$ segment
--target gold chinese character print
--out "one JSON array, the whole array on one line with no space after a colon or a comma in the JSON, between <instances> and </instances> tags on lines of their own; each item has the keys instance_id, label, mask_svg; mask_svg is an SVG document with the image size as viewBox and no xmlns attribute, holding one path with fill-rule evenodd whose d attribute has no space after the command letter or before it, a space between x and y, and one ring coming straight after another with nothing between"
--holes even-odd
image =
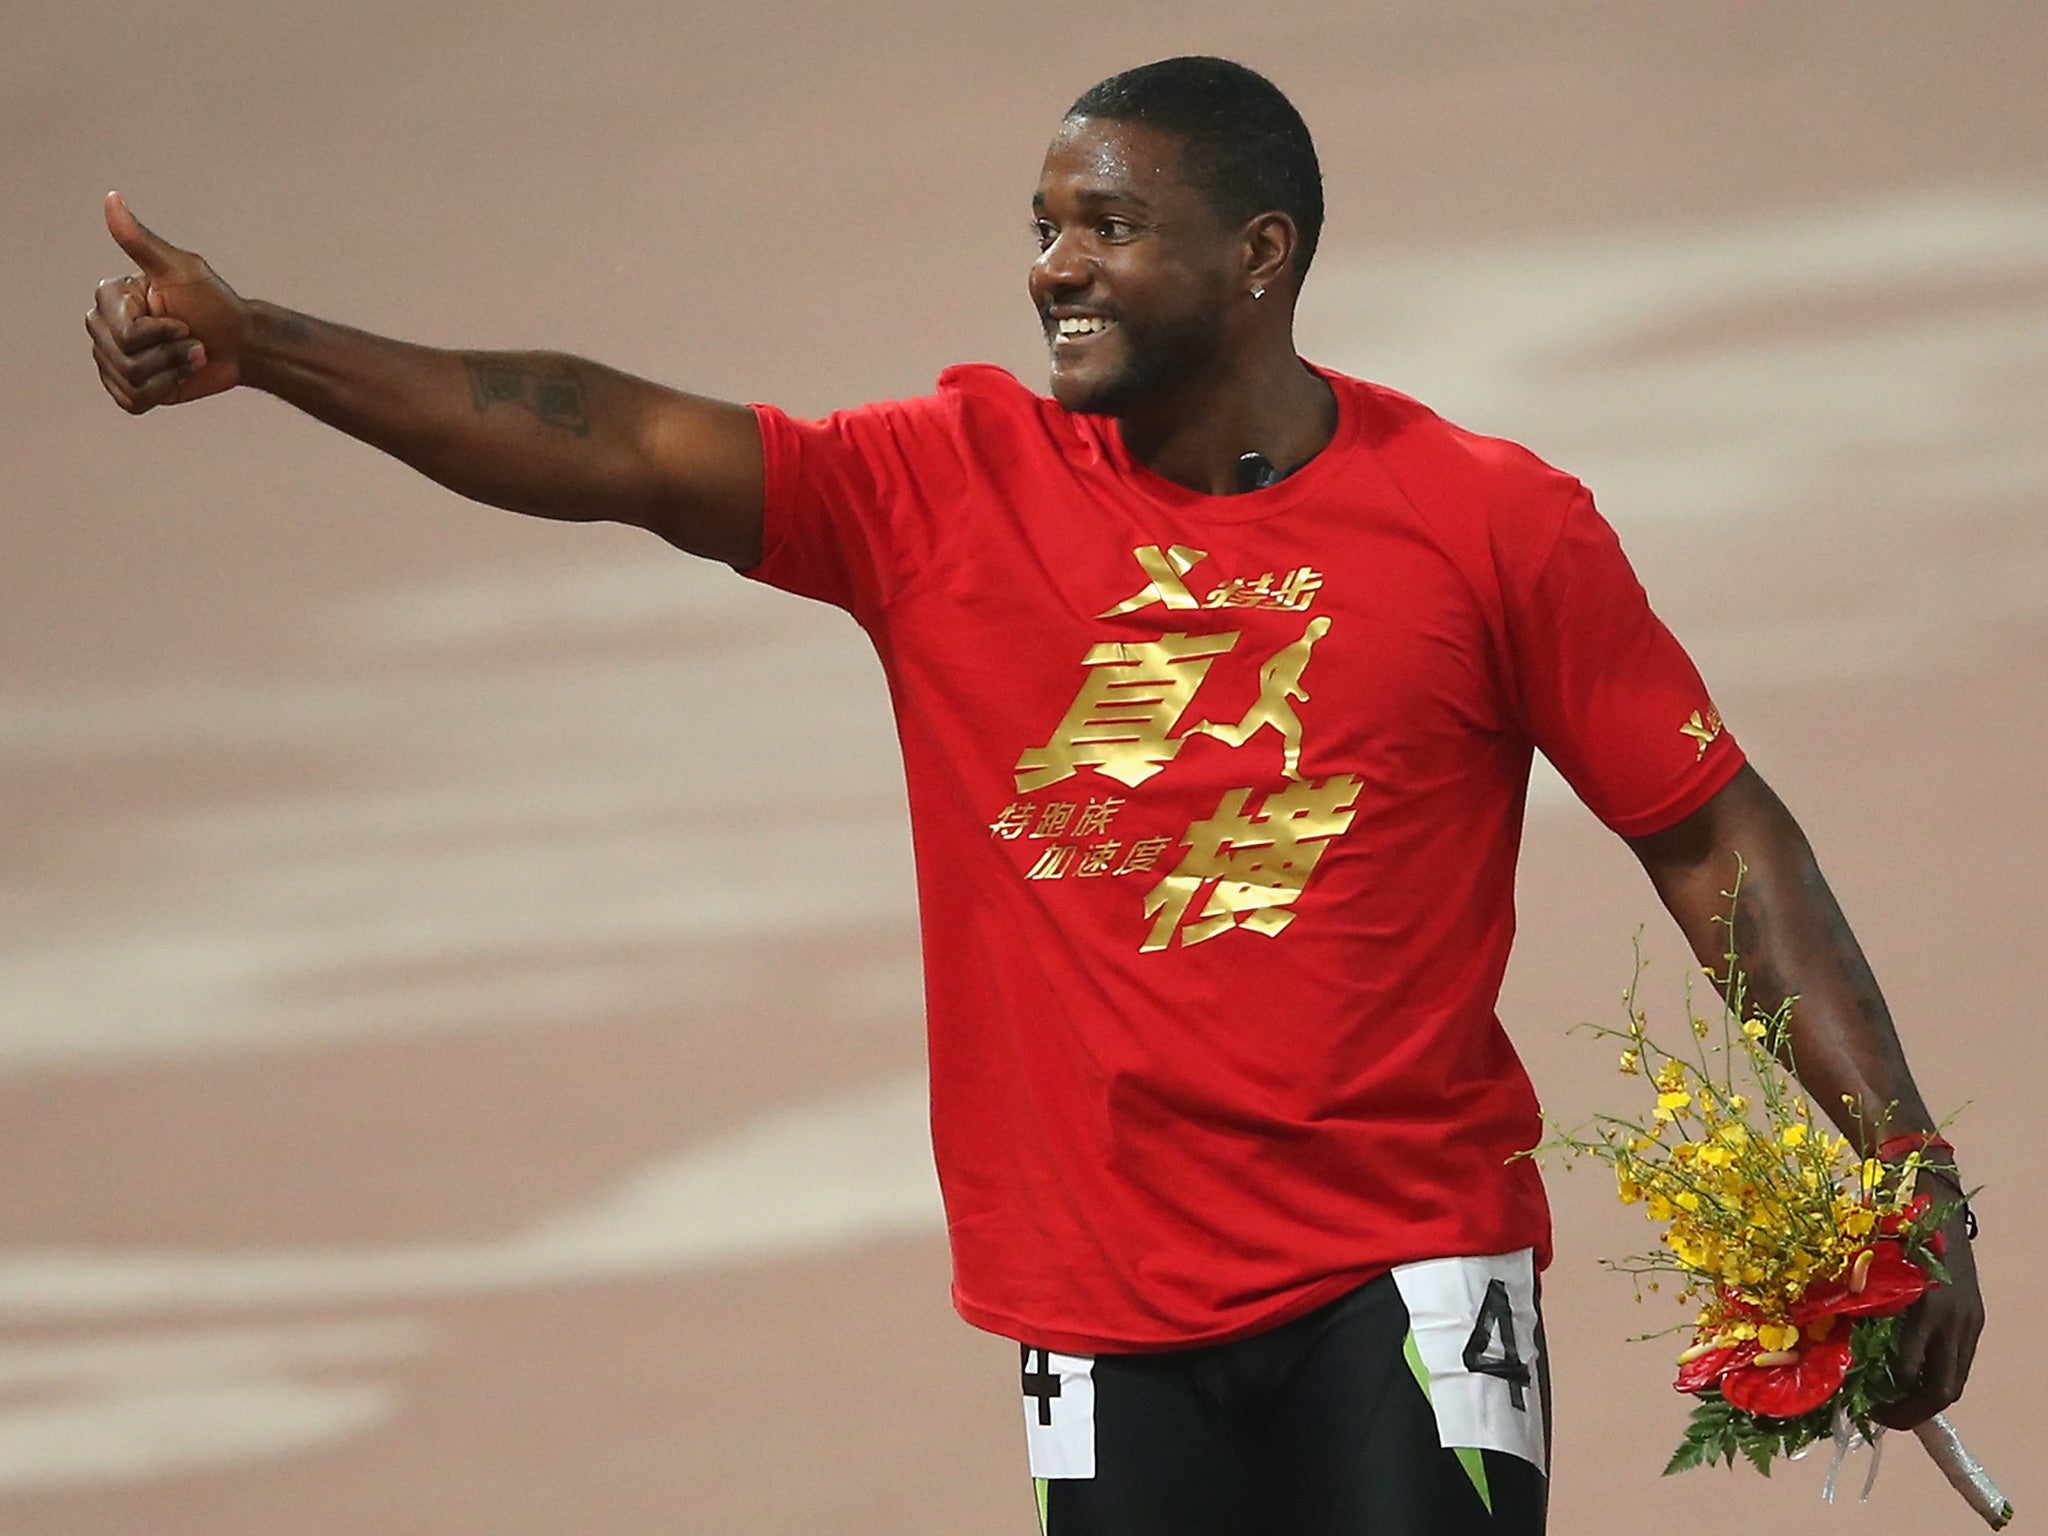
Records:
<instances>
[{"instance_id":1,"label":"gold chinese character print","mask_svg":"<svg viewBox=\"0 0 2048 1536\"><path fill-rule=\"evenodd\" d=\"M1083 659L1089 673L1067 714L1046 744L1025 750L1016 761L1016 791L1026 794L1069 777L1085 766L1132 788L1156 774L1179 753L1184 739L1169 737L1216 658L1235 647L1237 631L1213 635L1168 634L1145 642L1108 642L1092 646Z\"/></svg>"},{"instance_id":2,"label":"gold chinese character print","mask_svg":"<svg viewBox=\"0 0 2048 1536\"><path fill-rule=\"evenodd\" d=\"M1278 575L1270 571L1253 578L1232 578L1209 592L1202 603L1205 608L1247 607L1275 609L1285 611L1307 611L1323 583L1323 575L1311 567L1303 566Z\"/></svg>"},{"instance_id":3,"label":"gold chinese character print","mask_svg":"<svg viewBox=\"0 0 2048 1536\"><path fill-rule=\"evenodd\" d=\"M1073 825L1073 832L1077 837L1103 833L1109 830L1119 809L1127 802L1122 797L1111 797L1099 801L1091 800L1081 807Z\"/></svg>"},{"instance_id":4,"label":"gold chinese character print","mask_svg":"<svg viewBox=\"0 0 2048 1536\"><path fill-rule=\"evenodd\" d=\"M1254 791L1250 788L1227 791L1213 815L1190 826L1182 841L1188 850L1176 867L1147 895L1142 911L1155 920L1140 950L1149 952L1169 948L1177 930L1182 946L1203 942L1235 927L1274 937L1294 920L1293 907L1331 839L1349 829L1362 782L1356 775L1340 775L1320 783L1304 782L1267 794L1256 812L1246 810ZM1193 921L1181 926L1206 889L1207 898Z\"/></svg>"},{"instance_id":5,"label":"gold chinese character print","mask_svg":"<svg viewBox=\"0 0 2048 1536\"><path fill-rule=\"evenodd\" d=\"M1149 579L1148 584L1135 594L1103 611L1097 618L1117 617L1159 603L1170 609L1195 609L1200 606L1180 578L1205 557L1207 552L1175 544L1163 553L1157 546L1144 546L1134 550L1132 554Z\"/></svg>"},{"instance_id":6,"label":"gold chinese character print","mask_svg":"<svg viewBox=\"0 0 2048 1536\"><path fill-rule=\"evenodd\" d=\"M1084 878L1108 875L1122 846L1120 842L1112 841L1093 845L1083 851L1075 872L1078 877Z\"/></svg>"},{"instance_id":7,"label":"gold chinese character print","mask_svg":"<svg viewBox=\"0 0 2048 1536\"><path fill-rule=\"evenodd\" d=\"M1722 734L1724 724L1718 709L1709 708L1703 716L1700 711L1694 710L1687 721L1678 728L1681 734L1693 739L1696 743L1696 761L1702 759L1709 746Z\"/></svg>"},{"instance_id":8,"label":"gold chinese character print","mask_svg":"<svg viewBox=\"0 0 2048 1536\"><path fill-rule=\"evenodd\" d=\"M1332 621L1323 615L1309 621L1300 640L1275 653L1260 669L1258 698L1244 716L1234 725L1203 721L1190 727L1187 735L1207 734L1236 749L1258 731L1269 726L1282 736L1284 775L1298 781L1303 726L1290 701L1308 701L1310 696L1301 684L1314 644L1330 631Z\"/></svg>"},{"instance_id":9,"label":"gold chinese character print","mask_svg":"<svg viewBox=\"0 0 2048 1536\"><path fill-rule=\"evenodd\" d=\"M992 836L1007 840L1015 840L1024 834L1038 814L1037 808L1029 803L1020 801L1007 805L989 825Z\"/></svg>"},{"instance_id":10,"label":"gold chinese character print","mask_svg":"<svg viewBox=\"0 0 2048 1536\"><path fill-rule=\"evenodd\" d=\"M1333 628L1330 615L1303 619L1298 638L1268 634L1286 620L1262 616L1259 649L1229 662L1230 696L1241 699L1244 674L1257 664L1257 695L1239 719L1203 719L1195 701L1218 658L1237 656L1243 627L1206 635L1182 631L1092 644L1081 659L1084 674L1077 692L1049 737L1021 751L1014 764L1015 799L987 823L992 840L1017 843L1015 869L1047 895L1089 880L1108 880L1107 890L1128 890L1149 926L1138 947L1151 953L1201 943L1237 927L1271 938L1293 923L1297 903L1329 844L1352 826L1363 780L1349 773L1314 781L1304 775L1305 727L1296 707L1312 698L1304 682L1314 651ZM1238 613L1306 614L1326 585L1324 572L1307 563L1237 577L1219 571L1193 589L1185 578L1210 555L1203 549L1175 543L1130 550L1144 584L1096 617L1109 620L1161 608L1177 616L1154 622L1232 621ZM1282 781L1227 791L1209 815L1188 825L1180 836L1115 825L1131 797L1088 792L1086 779L1041 802L1037 792L1070 782L1087 769L1127 789L1138 789L1173 764L1191 737L1206 736L1235 752L1270 729L1278 741ZM1256 662L1266 644L1279 646Z\"/></svg>"},{"instance_id":11,"label":"gold chinese character print","mask_svg":"<svg viewBox=\"0 0 2048 1536\"><path fill-rule=\"evenodd\" d=\"M1122 862L1113 872L1117 875L1147 872L1154 868L1172 842L1170 837L1161 836L1141 839L1134 841Z\"/></svg>"},{"instance_id":12,"label":"gold chinese character print","mask_svg":"<svg viewBox=\"0 0 2048 1536\"><path fill-rule=\"evenodd\" d=\"M1072 802L1053 802L1042 806L1037 824L1030 834L1035 840L1058 836L1066 831L1077 807Z\"/></svg>"}]
</instances>

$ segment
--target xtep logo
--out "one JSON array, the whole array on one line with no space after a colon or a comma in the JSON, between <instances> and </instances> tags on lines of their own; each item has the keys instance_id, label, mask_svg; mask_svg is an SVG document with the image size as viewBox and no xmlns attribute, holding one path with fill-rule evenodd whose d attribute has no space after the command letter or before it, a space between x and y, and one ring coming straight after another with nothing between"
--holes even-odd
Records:
<instances>
[{"instance_id":1,"label":"xtep logo","mask_svg":"<svg viewBox=\"0 0 2048 1536\"><path fill-rule=\"evenodd\" d=\"M1098 618L1115 617L1142 609L1157 601L1170 609L1196 609L1200 606L1180 578L1206 557L1207 552L1175 544L1162 554L1158 546L1144 546L1133 551L1134 557L1150 579L1149 583L1132 596L1104 611Z\"/></svg>"},{"instance_id":2,"label":"xtep logo","mask_svg":"<svg viewBox=\"0 0 2048 1536\"><path fill-rule=\"evenodd\" d=\"M1255 577L1235 577L1211 589L1199 603L1182 579L1195 565L1208 557L1206 551L1176 544L1163 551L1157 546L1141 546L1131 553L1149 579L1147 585L1128 598L1103 611L1098 618L1120 617L1157 603L1171 610L1235 608L1264 608L1298 612L1308 610L1323 582L1323 574L1306 564L1284 572L1266 571Z\"/></svg>"},{"instance_id":3,"label":"xtep logo","mask_svg":"<svg viewBox=\"0 0 2048 1536\"><path fill-rule=\"evenodd\" d=\"M1679 727L1680 733L1695 740L1697 745L1696 761L1702 758L1710 745L1721 735L1724 728L1723 720L1717 709L1709 708L1703 717L1700 711L1694 710L1687 721Z\"/></svg>"}]
</instances>

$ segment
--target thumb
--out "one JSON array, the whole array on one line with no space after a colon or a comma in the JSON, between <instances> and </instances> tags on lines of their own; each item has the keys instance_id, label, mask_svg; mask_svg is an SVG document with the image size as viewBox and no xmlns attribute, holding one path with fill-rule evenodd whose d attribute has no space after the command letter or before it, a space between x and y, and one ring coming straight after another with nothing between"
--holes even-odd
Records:
<instances>
[{"instance_id":1,"label":"thumb","mask_svg":"<svg viewBox=\"0 0 2048 1536\"><path fill-rule=\"evenodd\" d=\"M136 219L119 192L109 192L105 200L105 218L110 235L129 257L135 261L145 276L161 277L170 275L178 258L186 253L162 239Z\"/></svg>"}]
</instances>

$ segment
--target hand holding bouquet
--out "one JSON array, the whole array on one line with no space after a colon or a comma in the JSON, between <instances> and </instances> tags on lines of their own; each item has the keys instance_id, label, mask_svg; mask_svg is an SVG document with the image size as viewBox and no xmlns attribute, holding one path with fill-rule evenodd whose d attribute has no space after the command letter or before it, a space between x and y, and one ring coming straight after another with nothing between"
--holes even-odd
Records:
<instances>
[{"instance_id":1,"label":"hand holding bouquet","mask_svg":"<svg viewBox=\"0 0 2048 1536\"><path fill-rule=\"evenodd\" d=\"M1938 1134L1893 1138L1905 1155L1896 1163L1858 1157L1849 1141L1822 1125L1790 1076L1792 999L1770 1013L1752 1011L1731 943L1718 984L1724 1000L1717 1022L1688 1011L1691 1039L1683 1055L1669 1052L1651 1037L1634 981L1625 993L1626 1027L1586 1026L1620 1045L1619 1070L1654 1089L1654 1105L1640 1118L1601 1114L1585 1132L1560 1134L1550 1146L1596 1158L1611 1167L1622 1203L1641 1206L1664 1230L1660 1249L1612 1265L1655 1291L1668 1276L1697 1312L1674 1386L1701 1399L1666 1473L1744 1456L1761 1471L1821 1440L1877 1442L1883 1431L1875 1415L1907 1394L1898 1371L1900 1314L1947 1277L1941 1228L1963 1203L1917 1191L1923 1168L1954 1173ZM1938 1415L1917 1431L1957 1486L1995 1529L2010 1519L2011 1508ZM1867 1128L1871 1145L1884 1136L1882 1126Z\"/></svg>"}]
</instances>

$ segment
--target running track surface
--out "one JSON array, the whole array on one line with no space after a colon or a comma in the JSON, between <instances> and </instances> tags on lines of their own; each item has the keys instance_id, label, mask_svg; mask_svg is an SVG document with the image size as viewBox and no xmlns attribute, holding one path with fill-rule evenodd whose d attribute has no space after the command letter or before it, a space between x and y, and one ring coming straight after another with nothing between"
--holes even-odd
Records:
<instances>
[{"instance_id":1,"label":"running track surface","mask_svg":"<svg viewBox=\"0 0 2048 1536\"><path fill-rule=\"evenodd\" d=\"M1305 351L1525 442L1589 480L1755 759L1801 816L1888 989L1930 1103L1952 1108L1981 1201L1992 1324L1960 1422L2024 1511L2042 1502L2032 1411L2044 1356L2031 1308L2048 1213L2026 1156L2044 1064L2037 1020L2048 628L2048 106L2037 87L2048 17L2034 4L1501 7L1469 0L1252 8L1189 4L1168 24L1080 6L422 7L355 0L290 16L246 2L153 9L91 1L12 16L0 103L8 194L0 455L0 1530L101 1536L870 1531L910 1536L1031 1530L1011 1350L955 1321L920 1123L918 994L900 782L875 669L852 625L613 529L540 526L466 506L259 398L127 421L99 395L77 323L94 279L124 267L97 224L105 187L255 295L425 341L565 347L704 392L811 411L920 389L958 358L1043 368L1021 284L1036 160L1065 102L1104 72L1175 51L1220 51L1263 67L1295 95L1322 143L1332 216L1300 327ZM1682 1419L1665 1345L1622 1341L1673 1319L1594 1267L1646 1237L1596 1171L1555 1174L1561 1256L1546 1285L1559 1394L1556 1529L1965 1529L1967 1517L1909 1444L1892 1449L1872 1506L1819 1509L1820 1457L1772 1479L1656 1476ZM1684 968L1627 853L1546 778L1530 815L1520 947L1503 1010L1551 1108L1571 1120L1625 1088L1573 1022L1615 1013L1636 927L1648 933L1650 1006L1675 1019Z\"/></svg>"}]
</instances>

